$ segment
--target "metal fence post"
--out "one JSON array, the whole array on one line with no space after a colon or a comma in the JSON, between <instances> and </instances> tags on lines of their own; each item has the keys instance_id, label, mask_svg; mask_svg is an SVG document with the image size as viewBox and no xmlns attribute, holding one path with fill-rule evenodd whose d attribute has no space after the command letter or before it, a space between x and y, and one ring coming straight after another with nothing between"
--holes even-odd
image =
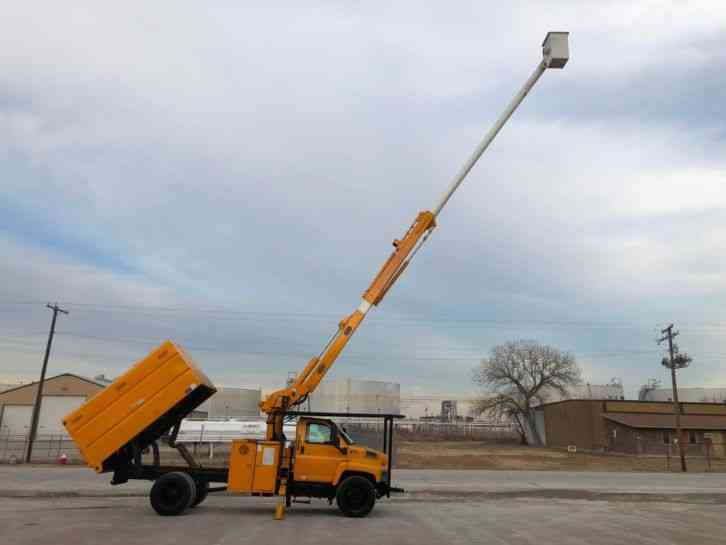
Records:
<instances>
[{"instance_id":1,"label":"metal fence post","mask_svg":"<svg viewBox=\"0 0 726 545\"><path fill-rule=\"evenodd\" d=\"M27 457L28 451L29 453L30 443L30 432L26 433L24 438L23 441L23 455Z\"/></svg>"}]
</instances>

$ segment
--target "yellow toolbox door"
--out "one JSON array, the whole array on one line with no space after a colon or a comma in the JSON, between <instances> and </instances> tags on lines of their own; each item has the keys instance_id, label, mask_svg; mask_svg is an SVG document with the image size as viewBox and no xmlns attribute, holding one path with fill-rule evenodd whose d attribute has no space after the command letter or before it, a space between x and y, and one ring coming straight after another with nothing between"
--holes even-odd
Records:
<instances>
[{"instance_id":1,"label":"yellow toolbox door","mask_svg":"<svg viewBox=\"0 0 726 545\"><path fill-rule=\"evenodd\" d=\"M257 452L257 446L256 441L240 440L233 441L230 453L230 461L228 483L228 490L232 492L247 493L251 492Z\"/></svg>"}]
</instances>

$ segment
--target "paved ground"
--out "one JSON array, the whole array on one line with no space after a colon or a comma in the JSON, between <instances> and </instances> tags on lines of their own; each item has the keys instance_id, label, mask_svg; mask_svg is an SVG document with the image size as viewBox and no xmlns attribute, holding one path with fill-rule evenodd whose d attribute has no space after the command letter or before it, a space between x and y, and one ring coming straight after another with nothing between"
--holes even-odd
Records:
<instances>
[{"instance_id":1,"label":"paved ground","mask_svg":"<svg viewBox=\"0 0 726 545\"><path fill-rule=\"evenodd\" d=\"M498 471L476 470L405 470L394 470L394 484L403 488L415 495L430 494L484 493L488 494L518 491L540 492L545 491L578 491L595 493L672 494L726 494L726 473L703 474L665 474L597 472ZM132 496L147 495L151 483L143 481L132 481L121 486L109 486L110 474L97 474L88 468L76 466L18 466L0 465L0 497L35 496Z\"/></svg>"},{"instance_id":2,"label":"paved ground","mask_svg":"<svg viewBox=\"0 0 726 545\"><path fill-rule=\"evenodd\" d=\"M106 475L99 476L84 468L22 467L0 466L0 541L4 545L78 545L102 543L123 545L180 543L207 544L286 543L407 544L462 544L467 543L561 545L694 544L723 544L723 514L726 507L726 475L631 474L601 473L399 470L398 483L411 491L407 495L379 503L368 519L347 519L321 500L309 505L294 505L283 522L272 520L274 501L228 496L212 496L199 507L180 517L158 517L147 504L147 483L135 483L129 487L109 487Z\"/></svg>"}]
</instances>

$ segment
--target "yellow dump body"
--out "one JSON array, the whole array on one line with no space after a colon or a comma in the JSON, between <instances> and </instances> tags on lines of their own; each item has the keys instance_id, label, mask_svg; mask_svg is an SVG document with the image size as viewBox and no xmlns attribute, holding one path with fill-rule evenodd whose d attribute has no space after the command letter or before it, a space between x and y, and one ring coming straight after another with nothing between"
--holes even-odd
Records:
<instances>
[{"instance_id":1,"label":"yellow dump body","mask_svg":"<svg viewBox=\"0 0 726 545\"><path fill-rule=\"evenodd\" d=\"M162 435L179 420L216 392L212 383L196 366L182 348L167 340L107 387L63 419L63 424L82 454L87 464L99 472L113 470L123 460L132 456L132 452L145 448Z\"/></svg>"}]
</instances>

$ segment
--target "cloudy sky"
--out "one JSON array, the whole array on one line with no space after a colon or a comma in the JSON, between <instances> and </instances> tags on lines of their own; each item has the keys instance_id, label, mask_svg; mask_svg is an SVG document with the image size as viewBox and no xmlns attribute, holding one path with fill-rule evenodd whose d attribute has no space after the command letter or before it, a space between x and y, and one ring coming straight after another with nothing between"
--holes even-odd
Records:
<instances>
[{"instance_id":1,"label":"cloudy sky","mask_svg":"<svg viewBox=\"0 0 726 545\"><path fill-rule=\"evenodd\" d=\"M394 290L364 324L331 375L400 382L406 391L470 393L471 368L498 342L532 338L574 353L588 381L598 384L619 376L630 395L649 377L666 379L655 337L671 321L681 330L680 345L695 361L680 377L683 385L726 385L726 8L722 2L560 2L385 3L298 2L274 9L242 7L240 2L80 4L18 2L3 7L0 28L0 382L36 379L51 315L44 303L59 300L71 313L60 318L49 372L116 375L166 337L185 345L211 377L221 384L274 387L319 351L342 317L356 307L361 293L418 211L433 207L455 172L540 59L540 43L548 30L570 30L572 59L564 70L547 72L441 215L438 229Z\"/></svg>"}]
</instances>

